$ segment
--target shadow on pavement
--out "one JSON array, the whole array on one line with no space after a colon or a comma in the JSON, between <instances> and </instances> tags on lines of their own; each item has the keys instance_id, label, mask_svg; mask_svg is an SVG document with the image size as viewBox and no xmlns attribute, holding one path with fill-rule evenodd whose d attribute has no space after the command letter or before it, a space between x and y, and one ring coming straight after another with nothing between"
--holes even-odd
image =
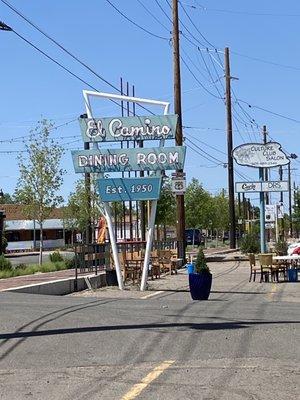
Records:
<instances>
[{"instance_id":1,"label":"shadow on pavement","mask_svg":"<svg viewBox=\"0 0 300 400\"><path fill-rule=\"evenodd\" d=\"M66 328L43 330L39 331L17 332L0 334L0 340L6 339L6 340L18 338L23 338L43 336L61 335L66 334L83 333L107 331L135 330L144 329L155 329L176 328L180 328L177 330L221 330L242 329L257 325L270 325L293 324L299 324L300 321L237 321L233 322L211 323L161 323L143 324L121 325L95 326L88 327ZM185 329L179 329L181 328L187 328Z\"/></svg>"}]
</instances>

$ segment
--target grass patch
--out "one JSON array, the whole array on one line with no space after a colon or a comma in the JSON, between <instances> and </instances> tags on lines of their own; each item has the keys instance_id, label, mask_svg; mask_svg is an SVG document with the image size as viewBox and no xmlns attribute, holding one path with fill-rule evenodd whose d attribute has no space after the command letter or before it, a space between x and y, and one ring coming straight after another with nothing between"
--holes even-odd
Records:
<instances>
[{"instance_id":1,"label":"grass patch","mask_svg":"<svg viewBox=\"0 0 300 400\"><path fill-rule=\"evenodd\" d=\"M26 265L22 264L12 269L8 269L0 270L0 279L3 279L12 277L28 275L32 275L38 272L44 273L47 272L53 272L68 269L68 264L63 261L59 261L61 262L49 262L45 263L40 266L35 264L24 266Z\"/></svg>"}]
</instances>

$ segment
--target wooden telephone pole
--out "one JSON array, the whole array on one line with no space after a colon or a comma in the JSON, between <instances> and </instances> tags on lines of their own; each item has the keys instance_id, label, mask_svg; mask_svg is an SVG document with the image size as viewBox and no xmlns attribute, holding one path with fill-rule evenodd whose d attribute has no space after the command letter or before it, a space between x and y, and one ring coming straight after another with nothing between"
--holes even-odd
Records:
<instances>
[{"instance_id":1,"label":"wooden telephone pole","mask_svg":"<svg viewBox=\"0 0 300 400\"><path fill-rule=\"evenodd\" d=\"M234 178L233 161L232 152L233 148L232 127L232 117L231 94L231 80L232 78L230 74L229 47L225 47L225 69L226 91L226 103L227 125L227 146L228 168L228 185L229 207L229 217L230 229L229 233L230 241L230 248L232 249L236 248L236 230L235 211L234 188Z\"/></svg>"},{"instance_id":2,"label":"wooden telephone pole","mask_svg":"<svg viewBox=\"0 0 300 400\"><path fill-rule=\"evenodd\" d=\"M174 76L174 110L178 117L178 121L176 133L176 145L181 146L183 145L182 125L181 96L181 87L180 64L179 28L178 7L178 0L173 0L173 54ZM183 262L185 262L185 218L184 199L184 195L176 195L177 209L177 229L178 251L178 257L183 259ZM182 170L178 170L177 172L182 172Z\"/></svg>"}]
</instances>

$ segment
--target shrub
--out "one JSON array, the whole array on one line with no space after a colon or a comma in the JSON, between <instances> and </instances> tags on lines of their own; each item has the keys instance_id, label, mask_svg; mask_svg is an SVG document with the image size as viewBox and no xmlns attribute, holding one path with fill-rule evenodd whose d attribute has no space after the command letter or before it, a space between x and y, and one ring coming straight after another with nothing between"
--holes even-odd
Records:
<instances>
[{"instance_id":1,"label":"shrub","mask_svg":"<svg viewBox=\"0 0 300 400\"><path fill-rule=\"evenodd\" d=\"M12 265L10 261L4 257L3 253L1 256L0 254L0 271L4 271L5 270L7 271L12 269Z\"/></svg>"},{"instance_id":2,"label":"shrub","mask_svg":"<svg viewBox=\"0 0 300 400\"><path fill-rule=\"evenodd\" d=\"M286 241L279 240L275 245L275 251L277 255L286 255L288 250L288 245Z\"/></svg>"},{"instance_id":3,"label":"shrub","mask_svg":"<svg viewBox=\"0 0 300 400\"><path fill-rule=\"evenodd\" d=\"M28 266L26 264L22 263L21 263L17 265L15 269L16 270L22 270L26 268Z\"/></svg>"},{"instance_id":4,"label":"shrub","mask_svg":"<svg viewBox=\"0 0 300 400\"><path fill-rule=\"evenodd\" d=\"M60 262L63 261L63 258L59 251L54 251L56 252L51 253L49 256L50 261L54 263L56 262Z\"/></svg>"},{"instance_id":5,"label":"shrub","mask_svg":"<svg viewBox=\"0 0 300 400\"><path fill-rule=\"evenodd\" d=\"M255 254L260 252L260 243L258 238L256 234L250 233L248 233L242 238L240 248L242 253L253 253Z\"/></svg>"},{"instance_id":6,"label":"shrub","mask_svg":"<svg viewBox=\"0 0 300 400\"><path fill-rule=\"evenodd\" d=\"M75 268L75 256L69 259L65 259L65 264L67 269L71 269Z\"/></svg>"},{"instance_id":7,"label":"shrub","mask_svg":"<svg viewBox=\"0 0 300 400\"><path fill-rule=\"evenodd\" d=\"M203 250L200 246L198 253L196 261L195 266L196 273L208 273L210 272L209 267L208 267L206 262L204 252L203 254Z\"/></svg>"}]
</instances>

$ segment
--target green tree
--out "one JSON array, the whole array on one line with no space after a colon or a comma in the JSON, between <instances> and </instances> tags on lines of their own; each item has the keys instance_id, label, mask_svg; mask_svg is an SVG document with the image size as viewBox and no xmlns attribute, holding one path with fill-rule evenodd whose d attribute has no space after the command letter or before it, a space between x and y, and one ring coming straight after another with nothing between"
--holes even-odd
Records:
<instances>
[{"instance_id":1,"label":"green tree","mask_svg":"<svg viewBox=\"0 0 300 400\"><path fill-rule=\"evenodd\" d=\"M12 196L8 193L3 193L3 196L0 196L0 204L14 204L15 202Z\"/></svg>"},{"instance_id":2,"label":"green tree","mask_svg":"<svg viewBox=\"0 0 300 400\"><path fill-rule=\"evenodd\" d=\"M85 234L90 223L92 228L93 233L98 221L101 214L100 201L95 189L93 180L91 180L91 191L89 192L86 190L85 181L82 179L76 182L75 188L74 192L70 193L67 206L65 207L64 214L64 222L66 227L72 231L78 231Z\"/></svg>"},{"instance_id":3,"label":"green tree","mask_svg":"<svg viewBox=\"0 0 300 400\"><path fill-rule=\"evenodd\" d=\"M164 238L166 241L166 225L176 225L176 200L174 194L172 193L170 181L165 181L161 190L160 197L157 204L156 221L155 220L159 233L159 227L163 226L164 232Z\"/></svg>"},{"instance_id":4,"label":"green tree","mask_svg":"<svg viewBox=\"0 0 300 400\"><path fill-rule=\"evenodd\" d=\"M209 228L212 217L212 206L211 195L206 191L204 189L197 179L193 178L187 188L185 195L185 206L186 224L187 228Z\"/></svg>"},{"instance_id":5,"label":"green tree","mask_svg":"<svg viewBox=\"0 0 300 400\"><path fill-rule=\"evenodd\" d=\"M50 215L52 210L64 201L62 197L57 194L63 182L63 175L65 172L60 166L63 150L54 140L50 138L50 130L54 125L43 118L38 124L34 130L30 132L29 140L25 147L25 156L21 155L18 160L19 165L20 175L15 193L16 200L23 205L23 209L26 216L30 219L36 220L40 226L40 245L39 264L42 265L43 241L43 223Z\"/></svg>"}]
</instances>

